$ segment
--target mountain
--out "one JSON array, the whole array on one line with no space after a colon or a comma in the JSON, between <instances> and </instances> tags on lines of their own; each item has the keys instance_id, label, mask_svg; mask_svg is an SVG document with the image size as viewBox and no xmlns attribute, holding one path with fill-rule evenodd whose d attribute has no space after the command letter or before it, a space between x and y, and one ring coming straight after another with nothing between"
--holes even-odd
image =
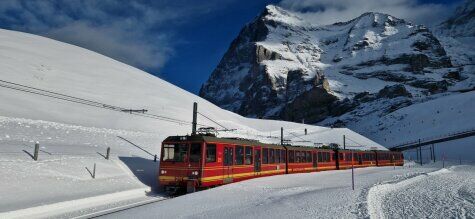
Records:
<instances>
[{"instance_id":1,"label":"mountain","mask_svg":"<svg viewBox=\"0 0 475 219\"><path fill-rule=\"evenodd\" d=\"M366 13L350 21L326 26L316 26L311 24L294 14L279 7L270 5L254 20L243 28L200 91L201 96L222 107L249 117L277 118L291 121L315 123L329 117L338 116L350 111L363 102L384 98L402 96L405 100L392 104L396 107L409 104L415 96L428 96L446 91L461 80L459 69L453 67L451 60L437 38L423 25L415 25L387 14L375 13Z\"/></svg>"},{"instance_id":2,"label":"mountain","mask_svg":"<svg viewBox=\"0 0 475 219\"><path fill-rule=\"evenodd\" d=\"M474 72L475 58L475 0L466 0L463 4L459 6L451 17L434 28L434 32L440 40L447 52L452 58L453 64L461 68L468 68L466 71Z\"/></svg>"}]
</instances>

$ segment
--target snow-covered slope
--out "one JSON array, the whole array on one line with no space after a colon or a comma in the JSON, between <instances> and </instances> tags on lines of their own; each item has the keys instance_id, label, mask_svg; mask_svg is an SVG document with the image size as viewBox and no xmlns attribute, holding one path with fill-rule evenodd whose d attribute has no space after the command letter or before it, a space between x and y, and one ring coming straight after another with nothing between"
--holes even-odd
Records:
<instances>
[{"instance_id":1,"label":"snow-covered slope","mask_svg":"<svg viewBox=\"0 0 475 219\"><path fill-rule=\"evenodd\" d=\"M101 196L95 200L103 200L102 196L117 192L124 192L109 196L123 198L124 194L141 201L151 199L147 195L151 188L156 188L157 163L153 161L153 155L160 155L160 146L163 139L171 135L185 135L191 133L192 105L198 101L198 111L228 128L237 130L219 135L258 139L264 142L279 142L280 127L284 127L286 139L300 140L293 135L302 135L306 128L309 133L324 132L319 138L305 144L313 145L313 141L342 144L342 134L366 146L362 150L374 147L385 150L382 146L346 128L336 129L279 121L250 119L222 109L207 101L145 72L93 52L74 46L42 37L24 33L5 30L0 31L0 145L0 212L9 211L79 199L83 201L60 204L53 209L47 209L46 213L56 213L90 206L88 197ZM185 121L176 123L137 116L130 114L89 106L5 88L11 82L130 109L147 109L149 113ZM39 161L32 161L33 146L38 140L40 145ZM198 123L209 126L217 126L212 122L199 115ZM150 155L117 136L122 137L148 151ZM109 160L105 159L106 148L111 148L111 156ZM95 178L92 178L93 166L97 167ZM110 197L107 201L115 202L120 201Z\"/></svg>"},{"instance_id":2,"label":"snow-covered slope","mask_svg":"<svg viewBox=\"0 0 475 219\"><path fill-rule=\"evenodd\" d=\"M281 126L289 130L296 129L302 130L307 127L308 131L326 129L322 127L309 126L293 123L276 121L249 119L219 108L205 100L145 72L93 52L78 47L41 37L28 34L4 30L0 30L0 67L2 68L1 79L8 81L108 104L133 109L148 109L148 113L170 117L191 122L193 102L198 102L200 112L216 120L228 128L238 131L226 134L250 138L256 138L255 134L269 134L272 130L277 134ZM168 135L186 134L191 132L190 124L179 124L135 116L129 114L91 107L7 89L1 87L0 100L3 104L0 107L0 116L14 117L57 122L84 126L141 131L158 134L164 137ZM212 126L217 126L203 117L199 117L200 124ZM351 135L351 130L345 130Z\"/></svg>"}]
</instances>

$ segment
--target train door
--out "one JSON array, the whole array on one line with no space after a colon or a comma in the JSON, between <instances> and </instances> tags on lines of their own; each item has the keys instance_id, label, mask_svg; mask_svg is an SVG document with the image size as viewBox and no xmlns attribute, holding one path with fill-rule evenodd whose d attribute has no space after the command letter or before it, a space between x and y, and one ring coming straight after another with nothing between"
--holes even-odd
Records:
<instances>
[{"instance_id":1,"label":"train door","mask_svg":"<svg viewBox=\"0 0 475 219\"><path fill-rule=\"evenodd\" d=\"M224 149L223 171L223 183L229 183L233 182L233 162L234 158L233 147L227 146L225 146Z\"/></svg>"},{"instance_id":2,"label":"train door","mask_svg":"<svg viewBox=\"0 0 475 219\"><path fill-rule=\"evenodd\" d=\"M261 167L261 148L259 147L255 147L254 150L254 170L256 174L256 175L260 175Z\"/></svg>"},{"instance_id":3,"label":"train door","mask_svg":"<svg viewBox=\"0 0 475 219\"><path fill-rule=\"evenodd\" d=\"M317 168L318 163L317 162L317 152L312 152L313 167L316 168Z\"/></svg>"}]
</instances>

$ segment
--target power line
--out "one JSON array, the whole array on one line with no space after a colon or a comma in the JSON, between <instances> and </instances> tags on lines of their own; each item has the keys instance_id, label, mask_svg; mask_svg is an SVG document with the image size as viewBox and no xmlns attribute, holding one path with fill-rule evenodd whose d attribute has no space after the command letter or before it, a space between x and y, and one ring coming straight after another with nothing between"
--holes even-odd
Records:
<instances>
[{"instance_id":1,"label":"power line","mask_svg":"<svg viewBox=\"0 0 475 219\"><path fill-rule=\"evenodd\" d=\"M155 119L169 122L179 124L191 124L191 122L170 117L166 116L147 113L143 113L131 112L127 111L128 109L99 102L85 99L72 96L56 92L46 90L24 85L3 80L0 80L0 87L2 87L14 90L32 94L48 97L61 100L94 107L120 112L126 112L130 114L147 118ZM202 124L197 124L201 126L207 126Z\"/></svg>"},{"instance_id":2,"label":"power line","mask_svg":"<svg viewBox=\"0 0 475 219\"><path fill-rule=\"evenodd\" d=\"M231 130L227 128L222 125L216 121L210 118L199 112L197 112L197 113L210 121L214 123L222 128L226 131L227 131Z\"/></svg>"}]
</instances>

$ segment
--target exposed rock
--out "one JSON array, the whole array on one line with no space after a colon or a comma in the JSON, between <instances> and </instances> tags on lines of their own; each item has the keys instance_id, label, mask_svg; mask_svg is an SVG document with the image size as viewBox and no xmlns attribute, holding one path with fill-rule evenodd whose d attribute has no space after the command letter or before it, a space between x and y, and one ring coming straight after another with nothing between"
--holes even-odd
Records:
<instances>
[{"instance_id":1,"label":"exposed rock","mask_svg":"<svg viewBox=\"0 0 475 219\"><path fill-rule=\"evenodd\" d=\"M407 90L404 85L398 84L397 85L387 86L380 90L377 95L378 98L387 98L404 97L412 97L412 94L408 91Z\"/></svg>"},{"instance_id":2,"label":"exposed rock","mask_svg":"<svg viewBox=\"0 0 475 219\"><path fill-rule=\"evenodd\" d=\"M446 91L449 84L446 80L438 81L419 80L417 80L412 82L411 81L410 85L415 87L427 89L429 92L434 93L438 93Z\"/></svg>"}]
</instances>

